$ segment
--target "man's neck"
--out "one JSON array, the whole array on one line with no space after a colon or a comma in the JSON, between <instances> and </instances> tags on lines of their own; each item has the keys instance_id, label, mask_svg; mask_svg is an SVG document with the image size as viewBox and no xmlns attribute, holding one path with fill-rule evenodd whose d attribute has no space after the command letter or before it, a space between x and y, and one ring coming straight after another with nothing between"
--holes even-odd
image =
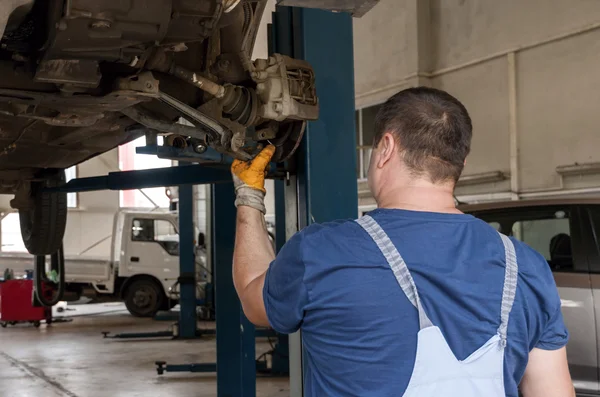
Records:
<instances>
[{"instance_id":1,"label":"man's neck","mask_svg":"<svg viewBox=\"0 0 600 397\"><path fill-rule=\"evenodd\" d=\"M445 213L462 213L456 207L453 192L453 186L449 185L436 185L426 182L414 181L408 184L391 187L380 193L377 202L379 208L396 209L401 209L417 211Z\"/></svg>"}]
</instances>

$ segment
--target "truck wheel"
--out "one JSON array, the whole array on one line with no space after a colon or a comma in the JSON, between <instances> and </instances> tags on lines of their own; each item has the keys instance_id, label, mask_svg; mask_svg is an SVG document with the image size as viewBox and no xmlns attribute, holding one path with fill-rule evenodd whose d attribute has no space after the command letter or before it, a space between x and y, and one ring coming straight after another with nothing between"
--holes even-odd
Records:
<instances>
[{"instance_id":1,"label":"truck wheel","mask_svg":"<svg viewBox=\"0 0 600 397\"><path fill-rule=\"evenodd\" d=\"M67 193L61 192L56 192L50 193L41 191L43 187L50 187L64 184L65 180L64 170L42 182L38 182L32 183L31 192L33 203L32 208L19 209L20 224L22 237L26 248L32 255L49 255L57 251L61 246L65 232L67 217Z\"/></svg>"},{"instance_id":2,"label":"truck wheel","mask_svg":"<svg viewBox=\"0 0 600 397\"><path fill-rule=\"evenodd\" d=\"M178 300L168 299L164 299L163 303L161 307L161 310L168 311L172 309L179 304L179 301Z\"/></svg>"},{"instance_id":3,"label":"truck wheel","mask_svg":"<svg viewBox=\"0 0 600 397\"><path fill-rule=\"evenodd\" d=\"M165 299L164 294L160 287L153 280L147 279L140 279L132 282L127 289L125 296L125 303L128 310L133 316L140 317L153 317L161 308Z\"/></svg>"}]
</instances>

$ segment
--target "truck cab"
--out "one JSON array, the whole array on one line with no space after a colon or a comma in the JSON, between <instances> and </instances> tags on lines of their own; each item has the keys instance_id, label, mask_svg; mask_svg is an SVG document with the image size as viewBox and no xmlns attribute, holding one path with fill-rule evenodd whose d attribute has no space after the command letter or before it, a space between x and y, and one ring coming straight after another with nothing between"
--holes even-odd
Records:
<instances>
[{"instance_id":1,"label":"truck cab","mask_svg":"<svg viewBox=\"0 0 600 397\"><path fill-rule=\"evenodd\" d=\"M171 291L179 276L179 238L176 215L171 213L122 211L116 214L114 225L112 251L112 261L114 266L115 292L124 300L129 311L135 316L146 316L153 315L157 310L168 309L176 304L178 298Z\"/></svg>"}]
</instances>

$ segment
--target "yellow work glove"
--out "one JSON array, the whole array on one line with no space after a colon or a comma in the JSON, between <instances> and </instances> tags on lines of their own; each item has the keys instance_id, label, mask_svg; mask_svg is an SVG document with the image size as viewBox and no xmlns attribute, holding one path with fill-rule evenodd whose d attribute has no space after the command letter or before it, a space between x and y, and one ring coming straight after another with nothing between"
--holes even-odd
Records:
<instances>
[{"instance_id":1,"label":"yellow work glove","mask_svg":"<svg viewBox=\"0 0 600 397\"><path fill-rule=\"evenodd\" d=\"M274 145L268 145L251 161L234 160L231 168L236 194L236 199L235 203L236 207L243 206L248 206L256 209L260 211L264 214L266 210L264 203L264 199L266 192L264 185L266 172L268 166L275 151Z\"/></svg>"}]
</instances>

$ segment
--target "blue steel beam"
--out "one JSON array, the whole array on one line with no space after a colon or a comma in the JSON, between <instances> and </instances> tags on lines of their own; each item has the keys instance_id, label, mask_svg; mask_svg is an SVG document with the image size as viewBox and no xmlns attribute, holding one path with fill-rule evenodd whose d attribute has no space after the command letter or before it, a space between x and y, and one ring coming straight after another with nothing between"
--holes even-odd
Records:
<instances>
[{"instance_id":1,"label":"blue steel beam","mask_svg":"<svg viewBox=\"0 0 600 397\"><path fill-rule=\"evenodd\" d=\"M208 147L204 153L197 153L192 147L180 148L171 146L155 145L136 147L136 154L156 155L158 158L166 159L195 162L203 164L219 164L230 165L233 161L231 157L226 156L209 147Z\"/></svg>"},{"instance_id":2,"label":"blue steel beam","mask_svg":"<svg viewBox=\"0 0 600 397\"><path fill-rule=\"evenodd\" d=\"M136 154L154 155L160 158L181 161L195 162L210 167L217 167L223 169L228 169L233 162L233 158L220 153L210 147L203 153L196 153L191 147L179 148L169 146L151 145L151 146L136 147ZM276 165L275 163L271 163L268 170L267 178L278 178L285 176L285 169Z\"/></svg>"},{"instance_id":3,"label":"blue steel beam","mask_svg":"<svg viewBox=\"0 0 600 397\"><path fill-rule=\"evenodd\" d=\"M179 279L180 289L180 300L179 331L178 338L196 338L196 274L194 252L194 228L193 221L194 217L193 210L193 185L181 185L179 188L179 232L180 236L179 249L180 273Z\"/></svg>"},{"instance_id":4,"label":"blue steel beam","mask_svg":"<svg viewBox=\"0 0 600 397\"><path fill-rule=\"evenodd\" d=\"M78 178L72 179L66 184L58 187L46 188L45 190L51 192L82 192L104 190L126 190L168 186L210 184L215 184L229 182L231 181L231 175L229 169L223 169L211 168L204 165L186 165L143 170L112 172L105 176Z\"/></svg>"},{"instance_id":5,"label":"blue steel beam","mask_svg":"<svg viewBox=\"0 0 600 397\"><path fill-rule=\"evenodd\" d=\"M352 17L346 13L334 13L313 9L293 9L294 45L294 56L309 62L315 70L317 94L319 98L320 116L317 121L309 122L306 133L298 154L299 164L298 170L299 194L306 203L300 206L301 214L300 229L313 222L325 222L339 219L356 218L358 213L358 196L356 168L355 110Z\"/></svg>"},{"instance_id":6,"label":"blue steel beam","mask_svg":"<svg viewBox=\"0 0 600 397\"><path fill-rule=\"evenodd\" d=\"M309 123L302 143L296 155L298 203L298 229L303 228L314 222L325 222L337 219L355 218L358 212L355 127L352 17L348 14L336 14L318 10L278 7L274 16L274 41L277 52L308 61L315 70L317 94L319 98L320 112L319 120ZM289 356L290 360L290 396L298 397L303 395L302 385L303 369L302 357L305 353L301 346L302 334L290 336Z\"/></svg>"},{"instance_id":7,"label":"blue steel beam","mask_svg":"<svg viewBox=\"0 0 600 397\"><path fill-rule=\"evenodd\" d=\"M233 284L232 271L232 264L236 223L236 212L234 206L235 195L233 184L212 185L211 204L213 210L209 213L212 217L211 225L212 231L211 238L214 275L215 295L217 359L217 397L256 397L255 334L254 327L246 318L243 313L242 308Z\"/></svg>"}]
</instances>

